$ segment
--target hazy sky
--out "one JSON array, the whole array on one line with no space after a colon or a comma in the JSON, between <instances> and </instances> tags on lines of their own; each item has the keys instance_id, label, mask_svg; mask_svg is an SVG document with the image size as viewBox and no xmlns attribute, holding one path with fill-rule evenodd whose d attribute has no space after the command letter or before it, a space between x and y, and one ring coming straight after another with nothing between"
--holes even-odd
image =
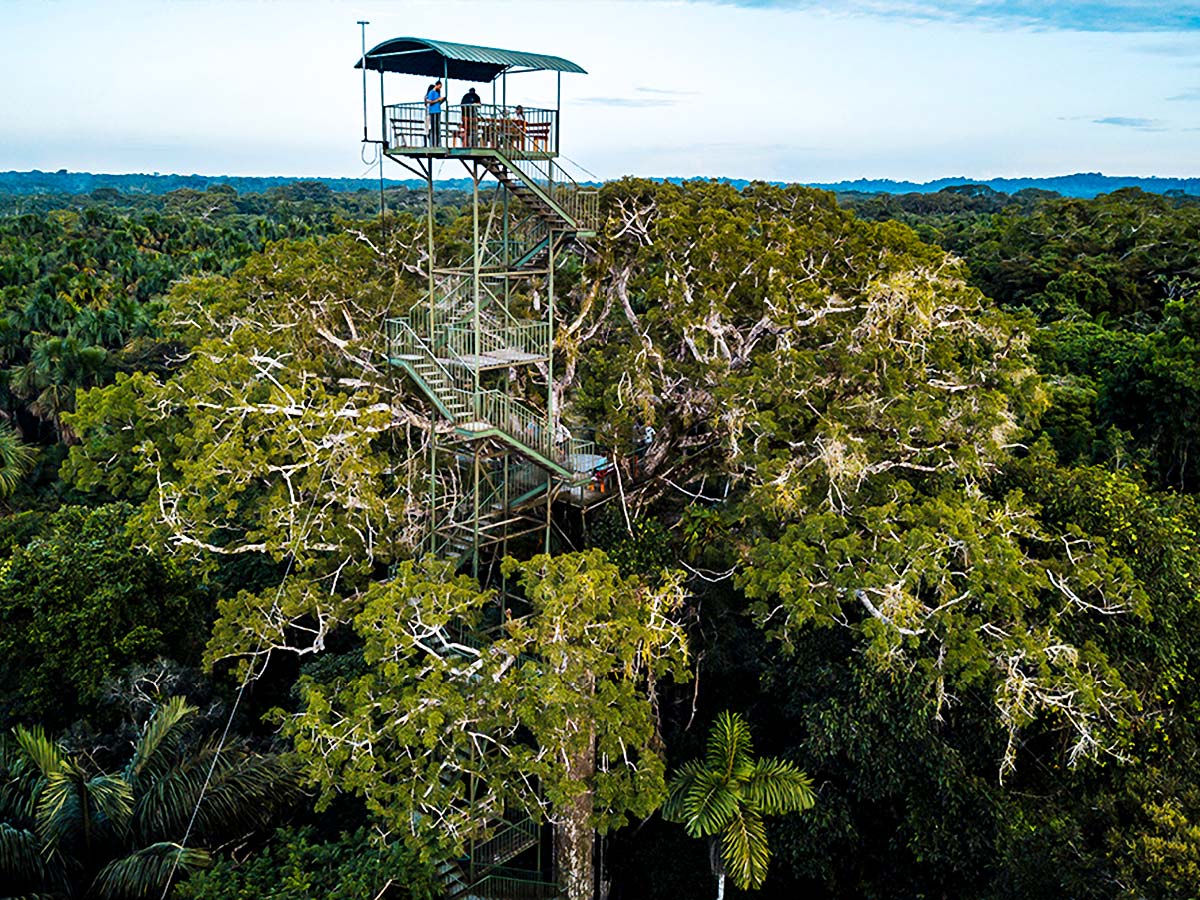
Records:
<instances>
[{"instance_id":1,"label":"hazy sky","mask_svg":"<svg viewBox=\"0 0 1200 900\"><path fill-rule=\"evenodd\" d=\"M75 0L0 0L0 169L352 176L370 174L360 158L362 108L358 19L368 19L367 47L391 37L418 36L563 55L591 74L563 76L563 150L595 175L712 175L812 182L871 177L925 180L941 176L1034 176L1098 170L1108 174L1200 176L1200 2L991 2L987 0L727 0L588 0L411 0L344 2L329 0L108 2ZM553 99L553 76L525 75L509 80L509 101ZM385 85L387 102L420 99L426 80L389 74ZM368 79L372 129L378 117L378 75ZM389 177L408 177L402 168L388 164Z\"/></svg>"}]
</instances>

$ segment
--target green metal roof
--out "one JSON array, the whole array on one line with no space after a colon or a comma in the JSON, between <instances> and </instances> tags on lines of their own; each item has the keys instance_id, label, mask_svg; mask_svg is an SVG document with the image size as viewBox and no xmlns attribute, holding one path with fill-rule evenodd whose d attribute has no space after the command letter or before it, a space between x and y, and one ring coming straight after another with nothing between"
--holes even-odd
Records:
<instances>
[{"instance_id":1,"label":"green metal roof","mask_svg":"<svg viewBox=\"0 0 1200 900\"><path fill-rule=\"evenodd\" d=\"M365 59L366 67L372 70L438 77L445 75L454 80L465 81L490 82L503 72L510 69L559 71L587 74L583 68L561 57L411 37L399 37L382 42L367 52ZM354 68L361 68L364 60L360 57Z\"/></svg>"}]
</instances>

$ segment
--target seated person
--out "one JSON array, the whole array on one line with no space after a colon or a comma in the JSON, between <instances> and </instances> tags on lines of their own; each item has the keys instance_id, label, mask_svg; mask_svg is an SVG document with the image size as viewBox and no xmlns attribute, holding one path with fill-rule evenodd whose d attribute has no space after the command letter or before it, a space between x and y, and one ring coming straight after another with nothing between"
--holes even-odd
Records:
<instances>
[{"instance_id":1,"label":"seated person","mask_svg":"<svg viewBox=\"0 0 1200 900\"><path fill-rule=\"evenodd\" d=\"M517 105L515 109L513 119L509 122L510 143L515 147L519 149L524 149L525 144L526 122L524 109L522 105Z\"/></svg>"}]
</instances>

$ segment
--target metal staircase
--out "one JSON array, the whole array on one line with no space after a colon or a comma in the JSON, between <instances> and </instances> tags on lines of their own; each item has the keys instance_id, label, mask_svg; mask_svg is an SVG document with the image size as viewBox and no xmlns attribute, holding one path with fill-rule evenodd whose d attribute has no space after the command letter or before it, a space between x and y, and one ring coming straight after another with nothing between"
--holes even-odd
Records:
<instances>
[{"instance_id":1,"label":"metal staircase","mask_svg":"<svg viewBox=\"0 0 1200 900\"><path fill-rule=\"evenodd\" d=\"M511 159L499 150L480 157L480 161L486 170L515 197L554 228L575 233L594 233L599 223L599 191L593 188L583 188L560 166L552 159Z\"/></svg>"},{"instance_id":2,"label":"metal staircase","mask_svg":"<svg viewBox=\"0 0 1200 900\"><path fill-rule=\"evenodd\" d=\"M551 900L561 895L558 885L544 880L540 868L541 828L537 821L526 813L506 811L494 824L486 839L470 841L462 855L455 859L444 861L437 870L443 889L444 900ZM485 644L476 635L459 631L444 645L469 647L481 651ZM466 772L474 768L467 752L460 747L456 754ZM536 863L532 868L512 865L536 848L538 852L534 858L525 861ZM443 783L448 785L464 775L444 769ZM459 650L459 654L469 660L465 651ZM525 662L531 659L523 655L519 658Z\"/></svg>"},{"instance_id":3,"label":"metal staircase","mask_svg":"<svg viewBox=\"0 0 1200 900\"><path fill-rule=\"evenodd\" d=\"M480 576L483 547L508 553L508 540L537 532L550 552L553 497L580 493L605 461L589 442L562 425L554 394L555 254L599 229L599 190L578 184L558 163L561 109L510 105L506 77L511 72L555 72L560 86L562 72L583 73L582 68L558 57L398 37L362 54L359 68L380 72L381 144L386 156L420 177L426 185L427 295L401 317L387 320L388 359L405 373L434 410L429 447L429 551L462 565L470 559L475 576ZM479 830L492 835L441 869L446 900L548 900L562 896L558 886L543 878L539 827L531 819L504 817ZM472 178L470 249L449 264L437 245L434 196L437 167L444 162L462 163ZM451 80L493 85L492 103L442 104L434 116L424 102L383 104L384 72L417 77L422 85L436 75L449 92ZM481 192L480 185L490 175L497 191ZM535 857L536 869L514 868Z\"/></svg>"},{"instance_id":4,"label":"metal staircase","mask_svg":"<svg viewBox=\"0 0 1200 900\"><path fill-rule=\"evenodd\" d=\"M389 361L405 370L438 411L453 424L457 434L465 439L497 438L557 477L574 484L589 481L596 461L593 442L574 436L562 425L552 434L545 413L523 403L503 391L475 386L475 371L485 367L514 365L539 358L537 354L513 345L512 335L503 326L480 332L486 339L475 344L476 352L459 352L467 344L456 339L454 323L433 331L436 350L417 331L408 317L388 320Z\"/></svg>"}]
</instances>

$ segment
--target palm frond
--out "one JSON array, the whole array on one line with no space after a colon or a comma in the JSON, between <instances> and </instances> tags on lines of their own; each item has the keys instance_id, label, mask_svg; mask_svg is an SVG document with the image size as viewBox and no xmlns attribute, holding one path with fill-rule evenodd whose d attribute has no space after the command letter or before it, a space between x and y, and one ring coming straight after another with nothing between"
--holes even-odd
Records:
<instances>
[{"instance_id":1,"label":"palm frond","mask_svg":"<svg viewBox=\"0 0 1200 900\"><path fill-rule=\"evenodd\" d=\"M22 885L33 887L41 884L46 880L47 872L46 862L41 853L41 845L36 834L32 830L15 828L6 823L0 822L0 879L3 883L5 892L22 890Z\"/></svg>"},{"instance_id":2,"label":"palm frond","mask_svg":"<svg viewBox=\"0 0 1200 900\"><path fill-rule=\"evenodd\" d=\"M0 423L0 496L6 496L13 493L33 464L35 452L31 446L22 443L18 435L9 425Z\"/></svg>"},{"instance_id":3,"label":"palm frond","mask_svg":"<svg viewBox=\"0 0 1200 900\"><path fill-rule=\"evenodd\" d=\"M91 778L75 763L66 763L61 770L49 776L39 798L36 812L38 833L47 846L66 845L78 839L90 845L97 836L122 835L127 831L133 808L133 798L131 788L120 776L102 775Z\"/></svg>"},{"instance_id":4,"label":"palm frond","mask_svg":"<svg viewBox=\"0 0 1200 900\"><path fill-rule=\"evenodd\" d=\"M713 772L706 769L694 780L683 801L686 818L683 825L691 837L701 837L717 833L723 829L730 818L736 815L738 808L738 798L721 772Z\"/></svg>"},{"instance_id":5,"label":"palm frond","mask_svg":"<svg viewBox=\"0 0 1200 900\"><path fill-rule=\"evenodd\" d=\"M182 837L201 794L207 770L189 758L147 784L143 783L135 804L134 819L136 830L143 840L161 840Z\"/></svg>"},{"instance_id":6,"label":"palm frond","mask_svg":"<svg viewBox=\"0 0 1200 900\"><path fill-rule=\"evenodd\" d=\"M147 839L163 839L181 836L195 810L197 837L226 834L233 829L252 830L267 823L274 813L297 800L302 794L295 766L279 757L251 754L238 744L224 748L218 757L216 743L211 741L144 789L135 809L135 817L140 833ZM203 786L211 766L213 772L206 790Z\"/></svg>"},{"instance_id":7,"label":"palm frond","mask_svg":"<svg viewBox=\"0 0 1200 900\"><path fill-rule=\"evenodd\" d=\"M128 833L133 813L134 799L132 788L121 775L101 775L89 779L85 786L87 800L97 827L102 828L123 839Z\"/></svg>"},{"instance_id":8,"label":"palm frond","mask_svg":"<svg viewBox=\"0 0 1200 900\"><path fill-rule=\"evenodd\" d=\"M163 895L174 872L182 875L194 869L207 867L212 859L206 851L186 848L174 843L161 842L151 845L125 857L112 861L97 874L88 893L98 900L124 900Z\"/></svg>"},{"instance_id":9,"label":"palm frond","mask_svg":"<svg viewBox=\"0 0 1200 900\"><path fill-rule=\"evenodd\" d=\"M180 725L197 711L196 707L189 705L184 697L172 697L163 706L159 708L147 723L134 749L134 754L125 770L125 778L134 785L144 774L152 776L165 770L169 763L168 757L171 750L176 750L180 733Z\"/></svg>"},{"instance_id":10,"label":"palm frond","mask_svg":"<svg viewBox=\"0 0 1200 900\"><path fill-rule=\"evenodd\" d=\"M13 824L33 823L36 800L42 779L41 772L16 741L6 736L0 736L0 819Z\"/></svg>"},{"instance_id":11,"label":"palm frond","mask_svg":"<svg viewBox=\"0 0 1200 900\"><path fill-rule=\"evenodd\" d=\"M735 815L726 825L722 838L722 858L727 872L736 885L742 890L755 889L761 886L765 879L769 860L769 851L764 822L760 817L748 811L737 809Z\"/></svg>"},{"instance_id":12,"label":"palm frond","mask_svg":"<svg viewBox=\"0 0 1200 900\"><path fill-rule=\"evenodd\" d=\"M14 736L19 746L38 768L42 775L47 778L52 774L61 770L66 763L65 757L55 743L46 737L44 730L39 725L28 729L18 725L14 730Z\"/></svg>"},{"instance_id":13,"label":"palm frond","mask_svg":"<svg viewBox=\"0 0 1200 900\"><path fill-rule=\"evenodd\" d=\"M703 767L699 760L691 760L680 767L668 785L667 795L661 810L663 818L668 821L683 823L687 819L687 814L685 801L688 793L695 782L703 772Z\"/></svg>"},{"instance_id":14,"label":"palm frond","mask_svg":"<svg viewBox=\"0 0 1200 900\"><path fill-rule=\"evenodd\" d=\"M752 773L747 777L742 786L742 794L746 801L760 813L768 815L776 815L806 810L812 807L815 802L811 779L788 760L770 758L758 760L754 765Z\"/></svg>"},{"instance_id":15,"label":"palm frond","mask_svg":"<svg viewBox=\"0 0 1200 900\"><path fill-rule=\"evenodd\" d=\"M231 829L254 830L268 825L278 812L292 805L303 796L298 769L294 763L281 756L251 754L241 751L224 757L214 774L197 815L197 834L205 836L221 835Z\"/></svg>"},{"instance_id":16,"label":"palm frond","mask_svg":"<svg viewBox=\"0 0 1200 900\"><path fill-rule=\"evenodd\" d=\"M71 842L83 827L85 810L82 794L86 777L82 770L75 766L65 763L60 770L51 772L46 778L45 785L39 796L36 811L37 832L44 844L49 847L64 845Z\"/></svg>"},{"instance_id":17,"label":"palm frond","mask_svg":"<svg viewBox=\"0 0 1200 900\"><path fill-rule=\"evenodd\" d=\"M723 710L717 717L708 736L705 760L709 770L725 772L726 778L732 778L739 768L743 768L749 761L753 751L749 726L740 715Z\"/></svg>"}]
</instances>

